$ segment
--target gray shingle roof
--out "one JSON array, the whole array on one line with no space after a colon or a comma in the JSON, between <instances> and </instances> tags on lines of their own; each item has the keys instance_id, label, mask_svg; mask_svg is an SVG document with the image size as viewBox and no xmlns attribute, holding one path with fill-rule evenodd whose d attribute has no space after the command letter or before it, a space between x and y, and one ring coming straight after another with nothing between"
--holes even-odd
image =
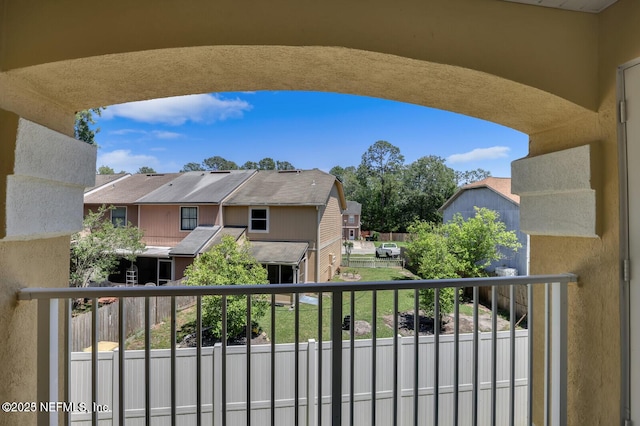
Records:
<instances>
[{"instance_id":1,"label":"gray shingle roof","mask_svg":"<svg viewBox=\"0 0 640 426\"><path fill-rule=\"evenodd\" d=\"M124 177L129 174L123 173L118 174L112 174L108 175L104 174L97 174L96 177L94 186L85 188L85 193L86 193L99 188L104 185Z\"/></svg>"},{"instance_id":2,"label":"gray shingle roof","mask_svg":"<svg viewBox=\"0 0 640 426\"><path fill-rule=\"evenodd\" d=\"M282 171L264 170L259 171L225 202L226 205L324 205L336 181L335 176L316 169L310 170Z\"/></svg>"},{"instance_id":3,"label":"gray shingle roof","mask_svg":"<svg viewBox=\"0 0 640 426\"><path fill-rule=\"evenodd\" d=\"M347 201L347 208L343 213L343 214L352 215L360 215L361 213L362 205L359 203L355 201Z\"/></svg>"},{"instance_id":4,"label":"gray shingle roof","mask_svg":"<svg viewBox=\"0 0 640 426\"><path fill-rule=\"evenodd\" d=\"M151 192L141 197L137 201L138 204L207 203L218 204L239 185L253 175L256 172L252 170L231 170L233 171L213 172L206 171L188 172L182 174Z\"/></svg>"},{"instance_id":5,"label":"gray shingle roof","mask_svg":"<svg viewBox=\"0 0 640 426\"><path fill-rule=\"evenodd\" d=\"M171 249L170 254L176 256L194 256L199 253L214 235L220 230L220 226L198 226L187 235L178 245Z\"/></svg>"},{"instance_id":6,"label":"gray shingle roof","mask_svg":"<svg viewBox=\"0 0 640 426\"><path fill-rule=\"evenodd\" d=\"M277 242L255 241L250 241L251 253L259 263L268 264L280 264L297 265L304 256L308 247L308 243L300 242Z\"/></svg>"},{"instance_id":7,"label":"gray shingle roof","mask_svg":"<svg viewBox=\"0 0 640 426\"><path fill-rule=\"evenodd\" d=\"M84 204L134 204L137 199L148 194L163 185L178 177L180 173L168 173L166 174L134 174L111 184L104 185L96 191L90 194L85 195L84 200Z\"/></svg>"}]
</instances>

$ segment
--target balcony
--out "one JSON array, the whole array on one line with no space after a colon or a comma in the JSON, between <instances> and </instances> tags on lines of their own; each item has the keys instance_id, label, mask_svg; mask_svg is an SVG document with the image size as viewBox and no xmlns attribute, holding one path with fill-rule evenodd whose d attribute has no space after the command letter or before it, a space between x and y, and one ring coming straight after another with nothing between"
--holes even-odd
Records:
<instances>
[{"instance_id":1,"label":"balcony","mask_svg":"<svg viewBox=\"0 0 640 426\"><path fill-rule=\"evenodd\" d=\"M38 424L75 424L286 425L360 424L383 425L499 425L532 424L533 386L543 386L543 424L566 425L567 359L567 284L578 280L574 274L553 275L443 280L237 286L186 287L23 289L17 294L22 303L38 303L38 340L46 343L49 350L38 350L38 401L65 402L38 407ZM391 339L377 337L376 315L372 315L371 339L356 339L353 320L354 309L365 291L370 292L372 312L378 312L378 292L389 291L393 294L393 311L398 312L398 292L414 290L414 310L418 311L418 290L431 288L437 293L443 288L470 289L473 293L473 332L460 333L460 303L454 305L453 333L445 335L435 326L432 335L399 337L398 315L393 315ZM294 343L275 344L275 321L271 321L270 344L252 345L250 333L244 346L227 345L226 298L237 294L265 295L273 302L280 293L294 293ZM124 301L130 298L143 300L145 349L98 352L98 302L98 297L118 297L118 317L110 320L119 331L119 348L125 348ZM497 331L496 288L509 285L513 313L515 285L528 286L528 311L544 317L544 351L533 352L533 321L528 321L527 330L516 330L516 316L509 314L509 331ZM78 298L93 299L91 353L71 353L69 324L71 300ZM223 301L222 340L213 347L202 347L202 296L220 295ZM151 298L167 298L170 302L171 349L151 350ZM177 297L196 297L196 347L183 349L176 346ZM318 338L300 341L301 294L317 294ZM491 332L479 332L478 287L490 287L493 295ZM544 382L533 382L533 357L544 356ZM533 306L533 291L537 286L544 290L544 306ZM331 324L323 324L321 311L330 310ZM247 298L246 319L252 321L251 298ZM323 340L323 328L340 339ZM435 296L434 317L439 317L440 307ZM349 302L350 312L343 312L343 299ZM271 318L275 318L275 303L271 304ZM419 328L415 314L414 330Z\"/></svg>"}]
</instances>

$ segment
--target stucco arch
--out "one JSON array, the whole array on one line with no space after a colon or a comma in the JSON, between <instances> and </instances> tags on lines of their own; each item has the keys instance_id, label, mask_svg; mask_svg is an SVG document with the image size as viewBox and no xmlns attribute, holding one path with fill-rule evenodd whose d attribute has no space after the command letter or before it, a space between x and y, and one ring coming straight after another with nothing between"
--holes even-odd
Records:
<instances>
[{"instance_id":1,"label":"stucco arch","mask_svg":"<svg viewBox=\"0 0 640 426\"><path fill-rule=\"evenodd\" d=\"M387 54L337 47L250 46L207 46L201 47L175 48L105 55L38 65L6 72L0 78L0 86L6 88L8 106L22 116L68 133L72 123L67 119L63 121L65 128L51 120L61 113L69 117L72 112L85 108L163 97L197 93L250 90L299 90L337 92L389 99L447 110L495 122L530 134L554 128L569 120L589 114L588 110L556 95L484 72L452 65L446 65ZM34 108L33 103L48 104L49 108Z\"/></svg>"}]
</instances>

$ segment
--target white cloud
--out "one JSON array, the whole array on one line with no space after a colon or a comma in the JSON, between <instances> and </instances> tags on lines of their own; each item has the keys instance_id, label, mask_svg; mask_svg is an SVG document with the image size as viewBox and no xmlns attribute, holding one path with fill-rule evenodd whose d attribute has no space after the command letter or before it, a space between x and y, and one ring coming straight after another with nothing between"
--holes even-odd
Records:
<instances>
[{"instance_id":1,"label":"white cloud","mask_svg":"<svg viewBox=\"0 0 640 426\"><path fill-rule=\"evenodd\" d=\"M97 162L98 167L105 165L111 167L117 173L121 171L126 171L134 174L140 167L145 166L151 167L157 170L160 163L156 157L147 155L135 155L131 153L131 150L116 150L111 152L101 153L98 155Z\"/></svg>"},{"instance_id":2,"label":"white cloud","mask_svg":"<svg viewBox=\"0 0 640 426\"><path fill-rule=\"evenodd\" d=\"M146 134L147 132L143 130L132 129L128 129L124 128L126 129L121 129L110 131L109 134L114 135L119 135L138 134Z\"/></svg>"},{"instance_id":3,"label":"white cloud","mask_svg":"<svg viewBox=\"0 0 640 426\"><path fill-rule=\"evenodd\" d=\"M500 146L495 146L488 148L478 148L465 153L453 154L447 157L447 161L452 164L455 163L461 163L485 160L493 160L507 157L510 150L510 147Z\"/></svg>"},{"instance_id":4,"label":"white cloud","mask_svg":"<svg viewBox=\"0 0 640 426\"><path fill-rule=\"evenodd\" d=\"M156 130L155 130L151 132L156 138L163 139L174 139L183 136L183 134L175 132Z\"/></svg>"},{"instance_id":5,"label":"white cloud","mask_svg":"<svg viewBox=\"0 0 640 426\"><path fill-rule=\"evenodd\" d=\"M199 94L135 102L110 106L102 112L102 117L106 119L117 117L128 118L136 121L148 123L161 123L171 125L181 125L188 121L199 123L211 123L228 119L242 117L244 112L251 110L252 106L247 102L238 98L234 99L226 99L219 95L213 94Z\"/></svg>"}]
</instances>

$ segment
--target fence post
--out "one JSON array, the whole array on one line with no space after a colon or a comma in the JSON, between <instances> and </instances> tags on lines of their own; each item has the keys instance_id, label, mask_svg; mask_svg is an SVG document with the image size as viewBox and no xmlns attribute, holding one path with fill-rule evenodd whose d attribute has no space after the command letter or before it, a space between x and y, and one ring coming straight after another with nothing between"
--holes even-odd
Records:
<instances>
[{"instance_id":1,"label":"fence post","mask_svg":"<svg viewBox=\"0 0 640 426\"><path fill-rule=\"evenodd\" d=\"M317 353L318 347L314 339L308 339L307 360L307 411L306 415L307 419L307 425L311 426L315 426L317 417L317 412L319 405L316 399L316 378L317 380L316 363Z\"/></svg>"},{"instance_id":2,"label":"fence post","mask_svg":"<svg viewBox=\"0 0 640 426\"><path fill-rule=\"evenodd\" d=\"M560 283L552 283L551 287L552 307L551 305L552 318L551 373L551 396L552 394L551 421L551 425L567 425L567 419L567 334L567 286Z\"/></svg>"}]
</instances>

